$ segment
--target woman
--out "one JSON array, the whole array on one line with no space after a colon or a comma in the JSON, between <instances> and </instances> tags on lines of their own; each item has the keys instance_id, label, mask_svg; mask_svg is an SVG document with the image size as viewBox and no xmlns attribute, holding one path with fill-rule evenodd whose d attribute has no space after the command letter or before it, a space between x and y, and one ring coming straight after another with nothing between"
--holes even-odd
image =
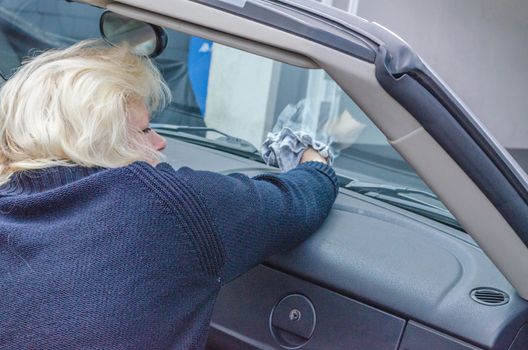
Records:
<instances>
[{"instance_id":1,"label":"woman","mask_svg":"<svg viewBox=\"0 0 528 350\"><path fill-rule=\"evenodd\" d=\"M5 349L51 349L74 348L105 349L200 349L204 347L215 298L221 286L277 252L292 248L320 226L329 212L337 194L337 181L333 171L314 150L306 150L298 167L284 174L258 176L252 179L240 174L224 175L182 167L178 171L159 160L166 141L148 127L149 112L164 105L170 96L160 74L149 60L132 55L126 48L107 47L98 42L88 41L63 50L49 51L26 63L0 90L0 248L0 348Z\"/></svg>"}]
</instances>

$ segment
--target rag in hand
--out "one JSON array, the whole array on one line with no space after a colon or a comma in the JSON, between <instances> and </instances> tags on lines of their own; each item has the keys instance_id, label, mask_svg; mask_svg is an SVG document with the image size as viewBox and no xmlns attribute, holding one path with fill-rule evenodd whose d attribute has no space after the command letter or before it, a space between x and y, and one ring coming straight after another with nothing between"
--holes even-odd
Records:
<instances>
[{"instance_id":1,"label":"rag in hand","mask_svg":"<svg viewBox=\"0 0 528 350\"><path fill-rule=\"evenodd\" d=\"M268 133L267 137L263 144L261 151L262 157L267 164L273 166L277 166L283 171L287 171L297 166L300 162L302 155L307 148L311 147L318 152L323 157L327 159L331 166L334 156L329 146L316 140L308 133L300 131L294 131L287 127L277 132L272 132Z\"/></svg>"}]
</instances>

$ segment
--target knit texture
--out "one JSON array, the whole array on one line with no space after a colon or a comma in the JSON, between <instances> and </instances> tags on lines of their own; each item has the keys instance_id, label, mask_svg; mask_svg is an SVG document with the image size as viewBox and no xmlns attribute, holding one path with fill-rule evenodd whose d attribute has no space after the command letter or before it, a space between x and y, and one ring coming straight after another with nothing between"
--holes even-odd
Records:
<instances>
[{"instance_id":1,"label":"knit texture","mask_svg":"<svg viewBox=\"0 0 528 350\"><path fill-rule=\"evenodd\" d=\"M204 349L215 297L221 286L278 252L293 248L317 229L328 215L337 194L337 179L331 167L317 162L305 163L284 174L258 176L252 179L242 174L223 175L205 171L195 171L185 167L176 170L164 162L155 167L143 162L136 162L126 167L113 169L72 167L58 167L18 173L0 189L0 349Z\"/></svg>"}]
</instances>

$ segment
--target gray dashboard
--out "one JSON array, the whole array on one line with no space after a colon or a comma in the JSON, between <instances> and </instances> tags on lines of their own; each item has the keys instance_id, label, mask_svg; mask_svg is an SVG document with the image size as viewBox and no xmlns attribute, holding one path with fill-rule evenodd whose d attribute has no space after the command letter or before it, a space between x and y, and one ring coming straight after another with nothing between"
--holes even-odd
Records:
<instances>
[{"instance_id":1,"label":"gray dashboard","mask_svg":"<svg viewBox=\"0 0 528 350\"><path fill-rule=\"evenodd\" d=\"M528 303L520 298L487 257L467 235L438 223L342 188L329 217L319 231L293 251L271 257L267 262L225 286L218 297L212 321L208 348L247 348L268 349L281 348L326 349L524 349L528 342L528 327L522 327L528 319ZM182 166L225 173L240 172L250 176L276 170L248 159L169 138L165 160L176 168ZM471 290L486 287L504 291L510 301L501 307L479 304L470 297ZM294 322L280 319L279 302L284 299L305 312L302 321Z\"/></svg>"}]
</instances>

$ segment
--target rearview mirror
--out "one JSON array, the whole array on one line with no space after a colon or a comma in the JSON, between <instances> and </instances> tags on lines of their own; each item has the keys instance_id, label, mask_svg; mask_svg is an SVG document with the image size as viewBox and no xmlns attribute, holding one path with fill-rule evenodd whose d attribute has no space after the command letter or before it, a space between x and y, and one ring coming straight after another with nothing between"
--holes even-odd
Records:
<instances>
[{"instance_id":1,"label":"rearview mirror","mask_svg":"<svg viewBox=\"0 0 528 350\"><path fill-rule=\"evenodd\" d=\"M167 35L164 29L160 27L127 17L109 11L105 11L100 18L100 29L101 35L105 41L114 46L117 46L126 42L131 48L134 53L140 56L155 57L159 55L165 48L167 44Z\"/></svg>"}]
</instances>

